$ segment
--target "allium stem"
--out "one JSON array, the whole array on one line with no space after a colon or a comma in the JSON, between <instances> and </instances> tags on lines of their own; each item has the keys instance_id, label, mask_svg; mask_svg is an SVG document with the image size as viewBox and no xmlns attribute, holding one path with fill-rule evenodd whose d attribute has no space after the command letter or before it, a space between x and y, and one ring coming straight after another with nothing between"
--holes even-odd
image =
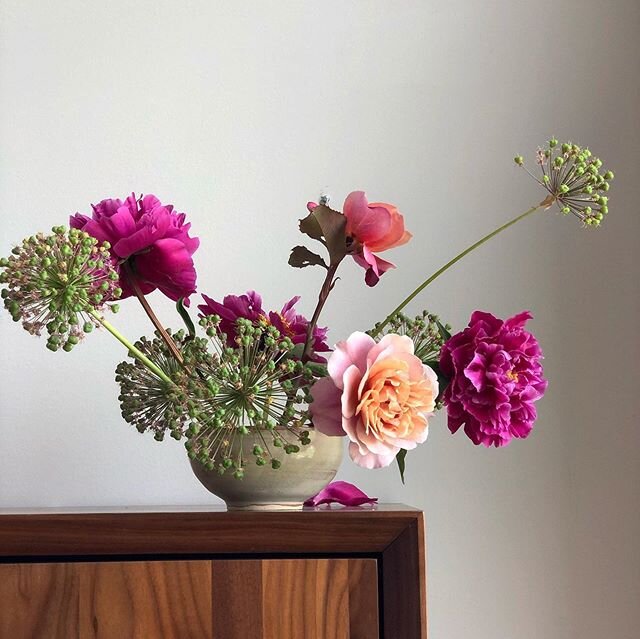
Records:
<instances>
[{"instance_id":1,"label":"allium stem","mask_svg":"<svg viewBox=\"0 0 640 639\"><path fill-rule=\"evenodd\" d=\"M390 321L394 315L401 311L420 293L430 284L442 274L454 265L464 257L503 231L547 205L543 202L534 206L488 234L457 255L434 273L421 284L408 296L387 316L383 322L377 325L371 333L372 337L376 337Z\"/></svg>"},{"instance_id":2,"label":"allium stem","mask_svg":"<svg viewBox=\"0 0 640 639\"><path fill-rule=\"evenodd\" d=\"M97 311L91 309L86 312L96 320L119 341L127 348L129 352L151 371L166 383L173 384L172 380L155 364L130 342L111 324Z\"/></svg>"}]
</instances>

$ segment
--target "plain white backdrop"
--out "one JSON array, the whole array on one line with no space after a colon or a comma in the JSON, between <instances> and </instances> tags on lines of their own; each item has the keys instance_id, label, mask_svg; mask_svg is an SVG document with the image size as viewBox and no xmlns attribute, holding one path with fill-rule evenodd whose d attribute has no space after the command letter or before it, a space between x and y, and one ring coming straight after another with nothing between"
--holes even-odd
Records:
<instances>
[{"instance_id":1,"label":"plain white backdrop","mask_svg":"<svg viewBox=\"0 0 640 639\"><path fill-rule=\"evenodd\" d=\"M300 310L311 313L322 273L286 266L306 202L326 190L337 207L354 188L398 205L415 240L387 256L399 265L374 289L365 288L361 269L347 263L323 318L334 342L381 319L422 279L471 242L545 196L511 161L518 152L529 159L551 134L589 145L616 172L607 221L595 232L551 211L532 217L452 269L410 307L415 312L427 307L460 329L476 307L506 316L528 307L536 317L530 326L544 347L549 387L532 437L500 450L476 449L462 434L450 436L443 415L433 420L429 442L408 456L407 484L402 486L394 468L369 473L345 462L339 476L385 501L402 501L424 509L427 517L430 628L433 639L634 639L640 626L640 479L638 410L640 298L638 184L640 92L640 6L636 0L434 1L155 1L2 0L0 18L0 151L1 254L24 236L48 228L101 199L148 191L186 211L202 246L196 254L200 290L216 297L254 287L274 309L295 294L303 294ZM209 504L216 501L193 479L181 445L141 436L120 419L112 370L124 354L108 334L97 334L71 354L51 354L38 340L17 329L5 312L0 314L0 507L161 504ZM133 338L151 332L141 309L129 300L117 318L118 326ZM179 324L171 304L157 295L150 297L167 325Z\"/></svg>"}]
</instances>

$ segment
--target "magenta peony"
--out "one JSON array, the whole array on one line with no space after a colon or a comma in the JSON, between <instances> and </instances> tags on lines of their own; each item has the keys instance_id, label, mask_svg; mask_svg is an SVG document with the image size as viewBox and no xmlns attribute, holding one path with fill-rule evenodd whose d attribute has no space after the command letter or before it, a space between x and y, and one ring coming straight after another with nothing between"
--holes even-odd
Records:
<instances>
[{"instance_id":1,"label":"magenta peony","mask_svg":"<svg viewBox=\"0 0 640 639\"><path fill-rule=\"evenodd\" d=\"M134 295L132 277L143 295L158 289L173 300L189 296L196 291L196 274L192 257L199 245L199 240L189 236L190 223L185 223L185 214L175 212L172 205L162 205L158 198L149 194L137 200L133 193L123 202L119 199L107 199L94 206L92 217L77 213L69 218L71 227L83 230L100 241L108 241L111 245L111 252L119 272L123 298Z\"/></svg>"},{"instance_id":2,"label":"magenta peony","mask_svg":"<svg viewBox=\"0 0 640 639\"><path fill-rule=\"evenodd\" d=\"M449 430L454 434L462 425L468 437L477 445L504 447L513 437L526 438L531 431L537 415L534 403L542 397L547 387L541 363L542 352L536 338L523 327L532 316L527 310L504 321L484 312L477 311L472 314L468 327L448 340L442 348L440 362L442 373L451 380L444 393L444 401L447 409Z\"/></svg>"},{"instance_id":3,"label":"magenta peony","mask_svg":"<svg viewBox=\"0 0 640 639\"><path fill-rule=\"evenodd\" d=\"M276 327L282 335L290 338L294 344L304 344L309 323L305 317L297 313L294 308L300 297L295 296L285 304L280 312L271 311L267 312L262 309L262 297L254 291L249 291L241 296L231 295L225 296L221 304L206 295L202 296L205 303L198 306L203 316L218 315L221 319L220 328L227 336L227 341L230 346L235 346L236 332L236 321L240 318L247 319L254 323L261 321L268 323ZM328 329L315 326L313 333L313 352L312 361L322 363L326 361L319 353L331 351L326 341Z\"/></svg>"},{"instance_id":4,"label":"magenta peony","mask_svg":"<svg viewBox=\"0 0 640 639\"><path fill-rule=\"evenodd\" d=\"M355 332L345 341L338 343L328 362L328 376L317 381L312 388L313 401L310 407L313 424L318 431L331 436L348 436L350 457L357 464L366 468L388 467L401 449L412 449L426 440L428 432L428 419L434 411L438 388L437 375L414 354L414 345L410 337L393 334L386 334L378 343L366 333Z\"/></svg>"}]
</instances>

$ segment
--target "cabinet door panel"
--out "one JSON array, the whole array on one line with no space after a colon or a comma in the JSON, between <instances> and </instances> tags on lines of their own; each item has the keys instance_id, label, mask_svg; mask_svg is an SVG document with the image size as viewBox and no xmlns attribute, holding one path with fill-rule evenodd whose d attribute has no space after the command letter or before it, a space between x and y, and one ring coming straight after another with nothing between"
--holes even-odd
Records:
<instances>
[{"instance_id":1,"label":"cabinet door panel","mask_svg":"<svg viewBox=\"0 0 640 639\"><path fill-rule=\"evenodd\" d=\"M378 597L376 561L367 559L324 559L284 560L222 560L213 562L213 632L215 639L351 639L376 639L378 635Z\"/></svg>"},{"instance_id":2,"label":"cabinet door panel","mask_svg":"<svg viewBox=\"0 0 640 639\"><path fill-rule=\"evenodd\" d=\"M66 639L79 637L79 600L80 590L73 564L32 564L20 565L16 564L0 565L0 639L38 639L44 637L48 639Z\"/></svg>"},{"instance_id":3,"label":"cabinet door panel","mask_svg":"<svg viewBox=\"0 0 640 639\"><path fill-rule=\"evenodd\" d=\"M14 564L0 565L0 639L331 639L378 639L378 603L377 562L372 559L155 561L129 562Z\"/></svg>"},{"instance_id":4,"label":"cabinet door panel","mask_svg":"<svg viewBox=\"0 0 640 639\"><path fill-rule=\"evenodd\" d=\"M211 563L207 561L57 563L41 564L0 565L0 639L170 639L211 639Z\"/></svg>"},{"instance_id":5,"label":"cabinet door panel","mask_svg":"<svg viewBox=\"0 0 640 639\"><path fill-rule=\"evenodd\" d=\"M90 639L211 639L211 577L210 562L205 561L148 562L77 564L82 591L80 602L82 624L80 637Z\"/></svg>"}]
</instances>

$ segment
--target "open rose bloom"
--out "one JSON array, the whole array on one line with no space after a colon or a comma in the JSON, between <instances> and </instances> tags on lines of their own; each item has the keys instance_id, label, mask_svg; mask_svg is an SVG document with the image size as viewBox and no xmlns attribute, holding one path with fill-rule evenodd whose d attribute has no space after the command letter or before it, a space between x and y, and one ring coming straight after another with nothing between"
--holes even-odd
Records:
<instances>
[{"instance_id":1,"label":"open rose bloom","mask_svg":"<svg viewBox=\"0 0 640 639\"><path fill-rule=\"evenodd\" d=\"M312 388L313 401L310 408L314 426L322 433L332 436L346 436L350 439L349 454L355 463L366 468L378 468L390 465L399 451L412 449L426 440L428 433L428 419L433 413L438 392L437 376L430 367L424 365L414 354L414 345L410 337L393 334L385 335L378 343L366 333L355 332L345 341L338 343L328 362L329 376L318 381Z\"/></svg>"},{"instance_id":2,"label":"open rose bloom","mask_svg":"<svg viewBox=\"0 0 640 639\"><path fill-rule=\"evenodd\" d=\"M346 237L342 238L347 244L346 254L351 255L358 265L365 269L365 281L368 286L375 286L386 271L395 268L394 264L379 257L375 254L406 244L413 236L405 229L403 216L394 205L380 202L369 203L363 191L353 191L346 197L343 208L343 215L346 220L344 230ZM311 213L319 206L316 202L307 202L307 208ZM324 238L330 242L330 238Z\"/></svg>"},{"instance_id":3,"label":"open rose bloom","mask_svg":"<svg viewBox=\"0 0 640 639\"><path fill-rule=\"evenodd\" d=\"M388 269L396 268L394 264L379 257L375 254L406 244L413 236L405 230L404 219L395 206L384 203L368 203L364 191L355 191L348 195L344 204L344 214L347 219L346 233L354 242L354 260L366 270L365 281L369 286L374 286Z\"/></svg>"}]
</instances>

